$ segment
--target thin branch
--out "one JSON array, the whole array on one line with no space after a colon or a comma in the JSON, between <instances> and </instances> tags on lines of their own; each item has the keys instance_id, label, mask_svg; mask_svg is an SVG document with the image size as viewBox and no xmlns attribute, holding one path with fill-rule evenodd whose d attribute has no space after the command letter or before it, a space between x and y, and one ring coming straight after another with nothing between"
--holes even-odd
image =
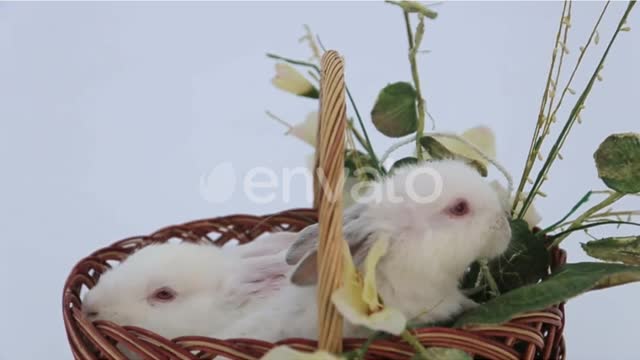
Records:
<instances>
[{"instance_id":1,"label":"thin branch","mask_svg":"<svg viewBox=\"0 0 640 360\"><path fill-rule=\"evenodd\" d=\"M562 33L563 23L566 13L568 7L567 0L565 0L562 13L560 19L552 54L551 62L548 73L544 92L541 101L540 109L538 114L538 118L531 142L526 164L525 165L520 181L515 194L515 200L512 207L512 213L515 212L517 207L520 202L520 196L525 188L526 181L529 177L536 159L536 148L538 148L540 132L545 121L544 116L544 111L546 104L552 79L553 71L555 65L557 50L560 39Z\"/></svg>"},{"instance_id":2,"label":"thin branch","mask_svg":"<svg viewBox=\"0 0 640 360\"><path fill-rule=\"evenodd\" d=\"M310 28L307 24L304 24L305 32L305 36L301 37L299 41L302 42L306 41L308 44L311 50L313 55L312 58L317 59L315 60L320 61L321 56L320 49L319 49L312 32Z\"/></svg>"},{"instance_id":3,"label":"thin branch","mask_svg":"<svg viewBox=\"0 0 640 360\"><path fill-rule=\"evenodd\" d=\"M552 235L551 238L556 239L561 237L564 238L569 234L576 231L583 230L604 225L609 225L613 224L622 225L631 225L640 227L640 223L633 222L627 221L613 221L607 220L609 221L602 221L594 223L586 224L576 227L571 229L565 230L557 234ZM549 247L550 248L557 245L555 240Z\"/></svg>"},{"instance_id":4,"label":"thin branch","mask_svg":"<svg viewBox=\"0 0 640 360\"><path fill-rule=\"evenodd\" d=\"M265 110L266 115L278 122L286 127L290 130L294 127L293 126L282 119L274 114L267 110L266 112Z\"/></svg>"},{"instance_id":5,"label":"thin branch","mask_svg":"<svg viewBox=\"0 0 640 360\"><path fill-rule=\"evenodd\" d=\"M411 68L411 72L415 90L418 116L417 131L416 129L417 139L421 138L424 132L425 120L425 101L422 95L416 57L424 31L424 17L419 14L419 23L416 32L415 40L414 38L408 12L403 10L403 14L405 22L407 35L409 46L409 51L408 56ZM419 141L416 141L416 155L419 160L423 160L423 150Z\"/></svg>"},{"instance_id":6,"label":"thin branch","mask_svg":"<svg viewBox=\"0 0 640 360\"><path fill-rule=\"evenodd\" d=\"M572 82L579 68L583 58L592 41L597 34L597 30L603 18L610 3L610 1L607 1L603 8L589 37L585 46L580 50L580 54L577 59L576 64L569 79L551 116L555 116L558 111L563 100L570 88Z\"/></svg>"},{"instance_id":7,"label":"thin branch","mask_svg":"<svg viewBox=\"0 0 640 360\"><path fill-rule=\"evenodd\" d=\"M602 201L586 211L580 216L573 221L569 228L564 231L570 231L575 229L583 225L584 221L588 219L592 215L603 209L608 207L623 197L625 195L621 193L615 193L610 195ZM570 233L567 233L566 235L555 237L552 247L559 245L561 241L565 239Z\"/></svg>"},{"instance_id":8,"label":"thin branch","mask_svg":"<svg viewBox=\"0 0 640 360\"><path fill-rule=\"evenodd\" d=\"M588 83L574 106L565 124L551 150L546 160L537 176L531 191L525 201L517 218L522 218L533 201L538 192L543 181L556 158L579 114L583 107L586 100L599 76L599 73L602 68L607 57L621 29L625 24L630 13L635 5L635 1L630 1L626 10L619 22L613 35Z\"/></svg>"},{"instance_id":9,"label":"thin branch","mask_svg":"<svg viewBox=\"0 0 640 360\"><path fill-rule=\"evenodd\" d=\"M423 345L420 342L420 341L407 330L406 330L400 334L400 337L410 345L411 345L416 352L418 355L419 353L420 358L424 360L428 360L431 358L430 357Z\"/></svg>"},{"instance_id":10,"label":"thin branch","mask_svg":"<svg viewBox=\"0 0 640 360\"><path fill-rule=\"evenodd\" d=\"M350 120L346 123L353 134L355 138L362 147L366 150L367 148L366 142L362 136L358 131L353 125L353 122L354 121Z\"/></svg>"},{"instance_id":11,"label":"thin branch","mask_svg":"<svg viewBox=\"0 0 640 360\"><path fill-rule=\"evenodd\" d=\"M266 56L273 59L284 61L291 64L302 66L309 67L313 69L319 74L321 73L319 67L316 65L312 63L304 61L296 60L284 57L270 53L267 53Z\"/></svg>"},{"instance_id":12,"label":"thin branch","mask_svg":"<svg viewBox=\"0 0 640 360\"><path fill-rule=\"evenodd\" d=\"M370 157L378 164L381 174L385 174L386 172L383 166L378 160L370 140L362 119L359 112L354 100L348 87L345 84L345 90L347 94L349 100L353 108L364 135L367 144L366 149ZM302 66L309 67L313 69L319 74L321 74L319 67L315 64L304 61L296 60L292 59L269 53L267 53L267 57L287 62L296 65Z\"/></svg>"}]
</instances>

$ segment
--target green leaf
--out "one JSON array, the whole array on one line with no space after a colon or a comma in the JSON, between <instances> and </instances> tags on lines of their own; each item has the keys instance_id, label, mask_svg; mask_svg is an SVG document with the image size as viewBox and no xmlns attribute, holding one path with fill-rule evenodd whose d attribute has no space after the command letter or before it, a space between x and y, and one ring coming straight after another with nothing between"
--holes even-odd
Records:
<instances>
[{"instance_id":1,"label":"green leaf","mask_svg":"<svg viewBox=\"0 0 640 360\"><path fill-rule=\"evenodd\" d=\"M526 221L521 219L511 220L512 239L508 249L504 254L489 263L491 272L497 283L501 293L505 293L513 289L537 282L548 275L550 263L550 256L543 240L533 234Z\"/></svg>"},{"instance_id":2,"label":"green leaf","mask_svg":"<svg viewBox=\"0 0 640 360\"><path fill-rule=\"evenodd\" d=\"M426 349L426 360L472 360L472 357L467 353L463 351L458 349L437 347L431 347Z\"/></svg>"},{"instance_id":3,"label":"green leaf","mask_svg":"<svg viewBox=\"0 0 640 360\"><path fill-rule=\"evenodd\" d=\"M416 92L413 86L406 82L397 82L388 85L379 93L378 97L371 113L372 120L376 128L385 135L391 137L400 137L414 133L417 129L417 125L418 119L416 107Z\"/></svg>"},{"instance_id":4,"label":"green leaf","mask_svg":"<svg viewBox=\"0 0 640 360\"><path fill-rule=\"evenodd\" d=\"M549 278L539 283L525 286L511 291L493 299L464 314L455 322L457 327L463 326L487 324L501 324L520 314L544 309L552 305L560 303L590 290L620 285L631 282L640 281L640 267L620 264L586 262L565 265Z\"/></svg>"},{"instance_id":5,"label":"green leaf","mask_svg":"<svg viewBox=\"0 0 640 360\"><path fill-rule=\"evenodd\" d=\"M428 153L432 158L440 160L445 159L455 159L456 155L448 149L442 144L432 136L423 136L419 141L421 145Z\"/></svg>"},{"instance_id":6,"label":"green leaf","mask_svg":"<svg viewBox=\"0 0 640 360\"><path fill-rule=\"evenodd\" d=\"M346 175L351 177L370 180L375 179L378 172L378 167L376 161L374 160L366 154L356 150L346 150L345 155L345 163Z\"/></svg>"},{"instance_id":7,"label":"green leaf","mask_svg":"<svg viewBox=\"0 0 640 360\"><path fill-rule=\"evenodd\" d=\"M488 171L485 165L480 162L480 161L473 159L454 153L447 148L440 142L431 136L423 136L419 141L422 147L424 147L427 152L431 158L439 160L448 159L454 159L461 160L465 162L469 165L475 168L484 177L488 176Z\"/></svg>"},{"instance_id":8,"label":"green leaf","mask_svg":"<svg viewBox=\"0 0 640 360\"><path fill-rule=\"evenodd\" d=\"M396 5L402 8L405 12L410 13L418 13L430 19L434 19L437 18L438 13L428 8L424 5L418 2L414 1L394 1L388 0L385 2Z\"/></svg>"},{"instance_id":9,"label":"green leaf","mask_svg":"<svg viewBox=\"0 0 640 360\"><path fill-rule=\"evenodd\" d=\"M395 162L391 167L389 171L389 174L393 174L394 171L402 167L417 164L418 160L414 157L405 157Z\"/></svg>"},{"instance_id":10,"label":"green leaf","mask_svg":"<svg viewBox=\"0 0 640 360\"><path fill-rule=\"evenodd\" d=\"M550 256L543 240L532 233L526 221L519 219L515 219L510 222L512 233L512 237L509 247L505 253L489 263L489 268L501 294L528 284L536 283L548 275L550 263ZM474 262L470 267L461 282L461 288L467 290L474 289L479 275L480 269L478 262ZM492 297L487 286L484 289L469 296L476 302L485 302Z\"/></svg>"},{"instance_id":11,"label":"green leaf","mask_svg":"<svg viewBox=\"0 0 640 360\"><path fill-rule=\"evenodd\" d=\"M594 154L594 157L599 176L609 188L621 193L636 193L640 192L640 134L635 133L612 134L604 140Z\"/></svg>"},{"instance_id":12,"label":"green leaf","mask_svg":"<svg viewBox=\"0 0 640 360\"><path fill-rule=\"evenodd\" d=\"M622 263L633 265L640 265L640 236L630 236L626 237L614 237L591 241L581 244L582 248L587 252L587 254L595 258L607 261L624 262Z\"/></svg>"},{"instance_id":13,"label":"green leaf","mask_svg":"<svg viewBox=\"0 0 640 360\"><path fill-rule=\"evenodd\" d=\"M424 147L427 152L431 158L440 160L445 159L454 159L461 160L465 162L469 165L477 169L480 174L484 177L488 176L488 171L485 165L475 159L471 159L467 157L454 153L447 148L440 142L431 136L423 136L419 141L422 147Z\"/></svg>"}]
</instances>

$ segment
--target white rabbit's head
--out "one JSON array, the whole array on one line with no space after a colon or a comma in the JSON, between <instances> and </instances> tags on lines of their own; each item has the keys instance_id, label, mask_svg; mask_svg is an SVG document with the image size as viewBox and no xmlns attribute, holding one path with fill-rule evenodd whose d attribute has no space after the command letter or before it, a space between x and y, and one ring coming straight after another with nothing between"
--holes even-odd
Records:
<instances>
[{"instance_id":1,"label":"white rabbit's head","mask_svg":"<svg viewBox=\"0 0 640 360\"><path fill-rule=\"evenodd\" d=\"M427 162L417 165L400 168L391 175L370 187L370 192L361 198L361 203L352 206L345 211L344 224L344 236L352 251L356 263L360 263L378 234L385 233L390 236L391 241L388 252L378 266L379 272L388 274L387 278L396 277L401 278L409 273L419 274L427 272L431 274L442 274L443 281L456 280L475 259L496 257L505 251L509 243L511 235L507 214L495 191L480 175L475 169L460 161L445 160ZM317 240L317 227L309 227L302 232L298 240L291 248L286 258L289 264L297 263L307 254L294 273L292 279L294 283L305 284L315 283L315 251Z\"/></svg>"},{"instance_id":2,"label":"white rabbit's head","mask_svg":"<svg viewBox=\"0 0 640 360\"><path fill-rule=\"evenodd\" d=\"M289 269L282 260L267 256L261 257L244 257L237 251L227 251L211 245L182 244L149 245L129 256L123 263L102 275L95 287L88 291L83 300L83 311L90 320L108 320L121 325L138 326L155 332L167 338L189 335L210 335L240 314L246 303L276 289L286 281L285 272Z\"/></svg>"},{"instance_id":3,"label":"white rabbit's head","mask_svg":"<svg viewBox=\"0 0 640 360\"><path fill-rule=\"evenodd\" d=\"M492 258L501 254L507 249L511 235L507 214L496 192L475 169L460 161L447 160L427 162L420 165L401 168L376 186L388 192L380 201L371 201L363 218L376 222L376 231L385 232L399 240L392 244L390 252L398 250L404 256L418 260L425 255L427 259L438 260L444 268L464 269L471 262L479 258Z\"/></svg>"}]
</instances>

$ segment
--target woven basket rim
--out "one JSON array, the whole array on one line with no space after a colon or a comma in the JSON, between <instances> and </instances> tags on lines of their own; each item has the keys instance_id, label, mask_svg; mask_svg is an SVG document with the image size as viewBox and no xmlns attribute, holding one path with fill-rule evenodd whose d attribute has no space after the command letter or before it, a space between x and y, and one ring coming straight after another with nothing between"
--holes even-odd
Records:
<instances>
[{"instance_id":1,"label":"woven basket rim","mask_svg":"<svg viewBox=\"0 0 640 360\"><path fill-rule=\"evenodd\" d=\"M162 228L146 236L129 237L97 250L79 261L72 269L65 283L63 294L63 315L68 338L76 359L99 359L91 349L95 347L118 354L118 350L106 340L116 334L150 353L148 359L197 359L189 356L188 349L204 349L206 353L224 354L234 359L256 359L275 345L286 344L301 350L310 350L316 347L318 341L307 339L283 339L274 343L251 339L233 339L223 340L211 338L190 336L173 339L165 339L147 330L100 321L95 323L89 322L81 312L80 286L93 286L101 273L110 268L105 259L116 260L123 259L137 249L153 243L162 242L177 237L187 241L197 241L192 234L218 229L219 238L215 239L200 237L200 241L218 245L234 239L245 242L268 231L298 230L317 221L317 212L313 209L298 208L261 216L242 214L200 219ZM518 316L509 322L498 326L480 326L461 329L441 327L427 327L413 330L418 339L428 346L458 347L471 353L501 360L534 359L534 357L522 357L527 354L546 353L545 359L560 359L565 350L562 332L564 325L563 304L543 310ZM371 359L409 359L402 354L414 352L408 344L395 340L376 340L371 349ZM367 339L346 338L342 341L345 351L352 350ZM565 260L564 250L557 249L554 256L556 264ZM526 344L524 353L513 348L514 344ZM113 354L113 359L126 359Z\"/></svg>"}]
</instances>

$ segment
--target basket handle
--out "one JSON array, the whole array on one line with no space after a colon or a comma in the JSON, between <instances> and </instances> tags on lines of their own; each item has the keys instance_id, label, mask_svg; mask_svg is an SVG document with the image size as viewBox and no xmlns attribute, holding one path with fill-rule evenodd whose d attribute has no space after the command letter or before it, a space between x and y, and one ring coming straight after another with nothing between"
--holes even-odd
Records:
<instances>
[{"instance_id":1,"label":"basket handle","mask_svg":"<svg viewBox=\"0 0 640 360\"><path fill-rule=\"evenodd\" d=\"M343 265L341 252L343 248L343 202L342 197L344 181L344 153L346 117L345 88L343 70L343 60L336 51L327 51L323 56L321 62L320 101L316 165L314 173L314 207L318 209L319 227L318 265L318 294L317 292L319 348L331 352L337 353L342 351L342 317L333 305L331 299L333 292L341 286Z\"/></svg>"}]
</instances>

